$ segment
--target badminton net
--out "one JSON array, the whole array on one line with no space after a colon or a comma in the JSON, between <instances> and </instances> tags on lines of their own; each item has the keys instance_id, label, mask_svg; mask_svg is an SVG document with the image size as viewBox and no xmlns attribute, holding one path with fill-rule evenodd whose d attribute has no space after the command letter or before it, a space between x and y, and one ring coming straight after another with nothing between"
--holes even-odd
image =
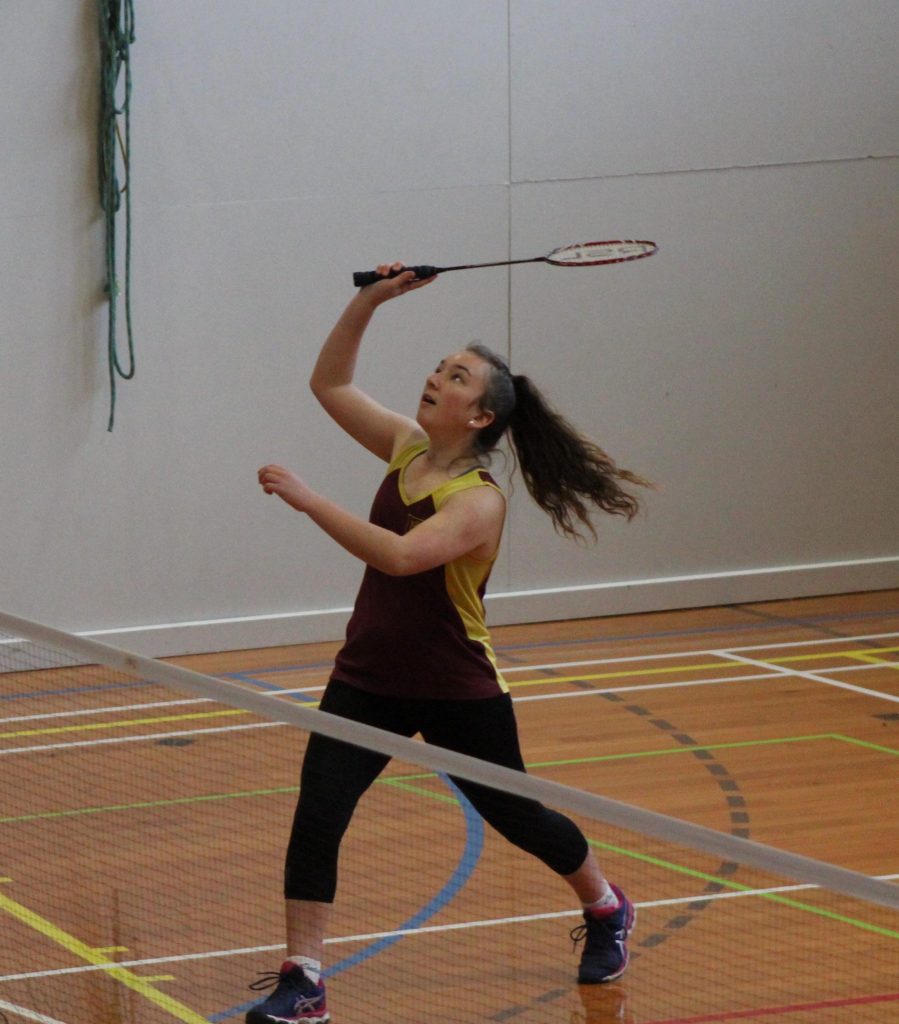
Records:
<instances>
[{"instance_id":1,"label":"badminton net","mask_svg":"<svg viewBox=\"0 0 899 1024\"><path fill-rule=\"evenodd\" d=\"M325 714L315 707L320 690L239 673L218 679L7 615L0 617L0 1024L34 1021L50 1024L239 1021L260 996L247 989L259 972L276 970L285 955L281 887L283 856L298 790L298 767L310 735L316 732L390 755L390 765L360 803L341 850L340 885L326 945L325 978L333 1021L453 1022L690 1024L746 1019L887 1024L899 1009L895 969L899 947L899 890L887 882L622 803L545 778L511 771ZM607 873L637 904L628 974L612 985L577 985L577 953L568 934L582 921L567 886L540 864L492 833L455 786L450 775L538 800L577 821Z\"/></svg>"}]
</instances>

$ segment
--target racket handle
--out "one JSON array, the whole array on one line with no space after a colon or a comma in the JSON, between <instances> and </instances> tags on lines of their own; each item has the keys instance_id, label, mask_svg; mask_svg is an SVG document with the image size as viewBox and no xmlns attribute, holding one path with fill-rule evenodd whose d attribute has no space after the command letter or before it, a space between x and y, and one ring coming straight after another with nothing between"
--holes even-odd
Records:
<instances>
[{"instance_id":1,"label":"racket handle","mask_svg":"<svg viewBox=\"0 0 899 1024\"><path fill-rule=\"evenodd\" d=\"M429 266L412 266L397 270L391 270L385 277L392 278L407 271L414 271L417 280L424 280L434 276L440 272L440 268ZM385 279L386 278L376 271L354 272L353 277L354 286L360 288L364 287Z\"/></svg>"}]
</instances>

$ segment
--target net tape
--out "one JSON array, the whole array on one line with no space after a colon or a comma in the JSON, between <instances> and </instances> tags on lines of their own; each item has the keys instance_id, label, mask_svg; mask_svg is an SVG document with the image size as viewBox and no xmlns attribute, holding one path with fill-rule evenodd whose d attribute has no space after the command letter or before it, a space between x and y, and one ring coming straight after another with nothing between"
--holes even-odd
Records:
<instances>
[{"instance_id":1,"label":"net tape","mask_svg":"<svg viewBox=\"0 0 899 1024\"><path fill-rule=\"evenodd\" d=\"M475 758L300 705L278 702L277 696L251 691L240 685L111 646L80 635L68 633L0 611L0 630L11 638L45 646L84 664L100 664L139 679L169 686L206 699L247 711L274 723L284 723L407 761L431 772L444 773L530 799L668 843L674 843L798 881L899 911L899 887L851 870L589 792L485 762Z\"/></svg>"}]
</instances>

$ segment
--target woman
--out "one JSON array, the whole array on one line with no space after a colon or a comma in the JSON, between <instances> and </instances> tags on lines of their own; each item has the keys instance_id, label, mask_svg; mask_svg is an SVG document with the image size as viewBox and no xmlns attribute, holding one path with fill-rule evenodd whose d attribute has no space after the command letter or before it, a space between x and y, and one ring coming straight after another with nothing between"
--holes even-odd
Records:
<instances>
[{"instance_id":1,"label":"woman","mask_svg":"<svg viewBox=\"0 0 899 1024\"><path fill-rule=\"evenodd\" d=\"M524 772L511 699L498 667L484 622L483 592L500 544L505 514L505 497L484 468L485 458L508 429L528 490L562 533L575 537L581 525L594 532L589 517L592 507L631 518L639 506L618 482L646 483L615 464L552 410L527 378L512 375L502 358L475 344L444 359L427 379L414 421L386 409L355 387L354 368L364 332L378 305L429 284L398 263L377 268L384 279L357 292L323 345L310 382L315 396L335 421L364 447L390 464L366 522L313 491L290 470L271 464L258 471L261 487L306 515L367 567L344 642L320 709L408 736L420 733L426 741ZM335 892L338 849L358 800L390 759L316 734L311 737L302 768L301 788L286 859L285 885L288 958L277 975L268 975L253 987L277 986L270 996L247 1013L246 1024L323 1023L329 1020L322 980L322 945ZM460 780L454 780L482 816L512 843L540 858L569 884L583 905L584 923L575 933L585 941L577 979L582 983L605 983L622 975L628 963L626 940L636 914L624 894L605 879L582 833L570 819L537 803Z\"/></svg>"}]
</instances>

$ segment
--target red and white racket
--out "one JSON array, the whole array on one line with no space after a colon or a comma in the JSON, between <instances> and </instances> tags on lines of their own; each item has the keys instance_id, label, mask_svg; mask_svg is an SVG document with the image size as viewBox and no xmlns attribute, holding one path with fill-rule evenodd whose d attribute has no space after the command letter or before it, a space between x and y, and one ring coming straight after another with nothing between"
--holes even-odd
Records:
<instances>
[{"instance_id":1,"label":"red and white racket","mask_svg":"<svg viewBox=\"0 0 899 1024\"><path fill-rule=\"evenodd\" d=\"M655 242L644 240L612 240L573 244L558 248L546 255L533 258L446 267L422 266L405 267L403 271L392 271L386 276L391 277L411 269L420 281L450 271L542 262L561 267L585 267L628 262L652 256L659 249ZM355 287L363 287L381 280L383 276L374 271L354 273L353 278Z\"/></svg>"}]
</instances>

